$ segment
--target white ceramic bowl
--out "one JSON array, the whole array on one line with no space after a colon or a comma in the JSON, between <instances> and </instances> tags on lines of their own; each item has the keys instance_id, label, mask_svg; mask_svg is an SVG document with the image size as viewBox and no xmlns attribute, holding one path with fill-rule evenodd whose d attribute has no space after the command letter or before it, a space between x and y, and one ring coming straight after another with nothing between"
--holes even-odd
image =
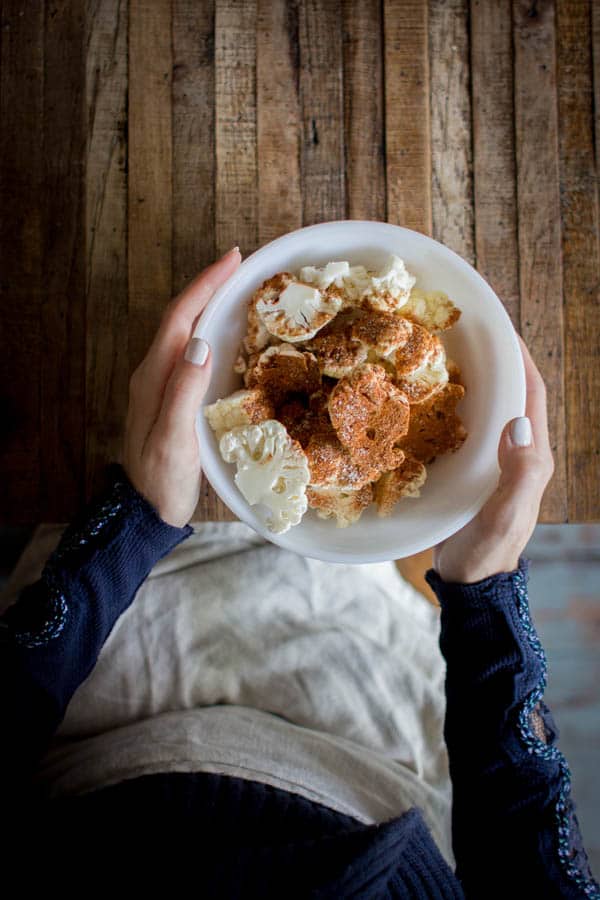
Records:
<instances>
[{"instance_id":1,"label":"white ceramic bowl","mask_svg":"<svg viewBox=\"0 0 600 900\"><path fill-rule=\"evenodd\" d=\"M449 355L459 364L467 393L457 408L469 435L459 451L438 458L428 469L428 476L420 497L399 502L389 518L379 518L373 504L355 524L339 529L332 520L322 520L309 508L300 524L277 536L263 526L234 484L235 466L222 461L214 435L201 410L197 424L204 473L218 495L238 517L270 541L302 555L332 562L365 563L401 558L424 550L456 532L478 512L498 480L497 451L499 436L507 420L525 413L525 374L519 344L508 314L491 288L471 266L447 247L417 232L386 223L350 220L325 223L304 228L278 238L249 256L225 285L218 290L203 313L196 332L210 343L213 354L213 374L205 403L211 403L242 386L240 377L231 370L247 325L247 301L264 280L281 271L297 271L302 265L322 265L336 259L373 268L381 266L390 252L402 257L420 289L445 291L463 312L457 324L442 336Z\"/></svg>"}]
</instances>

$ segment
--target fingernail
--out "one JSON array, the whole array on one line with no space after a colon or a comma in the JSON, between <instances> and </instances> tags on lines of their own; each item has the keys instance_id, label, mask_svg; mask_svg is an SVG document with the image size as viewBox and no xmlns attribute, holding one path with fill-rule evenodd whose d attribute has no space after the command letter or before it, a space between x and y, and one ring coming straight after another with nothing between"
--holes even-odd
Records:
<instances>
[{"instance_id":1,"label":"fingernail","mask_svg":"<svg viewBox=\"0 0 600 900\"><path fill-rule=\"evenodd\" d=\"M238 251L239 253L239 246L236 245L226 252L221 258L222 259L223 259L234 252L234 251Z\"/></svg>"},{"instance_id":2,"label":"fingernail","mask_svg":"<svg viewBox=\"0 0 600 900\"><path fill-rule=\"evenodd\" d=\"M195 365L203 366L207 359L209 350L209 346L207 342L201 338L196 338L194 337L190 339L185 352L185 360Z\"/></svg>"},{"instance_id":3,"label":"fingernail","mask_svg":"<svg viewBox=\"0 0 600 900\"><path fill-rule=\"evenodd\" d=\"M531 445L532 441L532 432L530 419L527 417L520 417L513 421L510 429L511 439L514 444L519 447L526 447Z\"/></svg>"}]
</instances>

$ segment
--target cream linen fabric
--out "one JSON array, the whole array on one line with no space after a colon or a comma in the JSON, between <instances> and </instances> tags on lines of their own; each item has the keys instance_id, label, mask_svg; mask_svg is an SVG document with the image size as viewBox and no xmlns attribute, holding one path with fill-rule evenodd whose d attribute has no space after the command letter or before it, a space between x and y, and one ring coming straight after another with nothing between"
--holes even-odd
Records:
<instances>
[{"instance_id":1,"label":"cream linen fabric","mask_svg":"<svg viewBox=\"0 0 600 900\"><path fill-rule=\"evenodd\" d=\"M75 693L64 720L36 777L41 792L48 796L79 793L147 773L173 771L213 771L266 782L316 800L367 822L382 821L418 804L442 852L450 863L450 781L442 733L444 710L444 664L438 647L439 613L398 574L393 563L358 566L335 565L307 559L269 544L242 523L201 523L194 534L154 568L132 604L116 624L92 673ZM23 555L4 594L4 607L24 584L35 579L62 532L58 526L41 526Z\"/></svg>"}]
</instances>

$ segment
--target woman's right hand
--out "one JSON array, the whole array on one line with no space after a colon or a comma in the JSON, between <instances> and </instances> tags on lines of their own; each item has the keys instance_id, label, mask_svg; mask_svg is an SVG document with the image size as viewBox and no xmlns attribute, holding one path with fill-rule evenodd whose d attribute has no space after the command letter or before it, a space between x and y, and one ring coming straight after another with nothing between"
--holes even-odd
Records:
<instances>
[{"instance_id":1,"label":"woman's right hand","mask_svg":"<svg viewBox=\"0 0 600 900\"><path fill-rule=\"evenodd\" d=\"M473 583L495 574L514 570L537 522L541 500L554 471L554 465L548 433L545 384L524 343L519 337L524 360L527 386L526 417L507 422L499 443L498 458L501 471L498 487L475 518L458 532L434 548L434 568L445 582Z\"/></svg>"}]
</instances>

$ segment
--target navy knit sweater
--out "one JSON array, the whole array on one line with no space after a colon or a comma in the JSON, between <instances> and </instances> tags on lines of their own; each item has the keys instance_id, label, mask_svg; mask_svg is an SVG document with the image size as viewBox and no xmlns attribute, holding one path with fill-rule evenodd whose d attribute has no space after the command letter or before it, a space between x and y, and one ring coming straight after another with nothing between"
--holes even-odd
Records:
<instances>
[{"instance_id":1,"label":"navy knit sweater","mask_svg":"<svg viewBox=\"0 0 600 900\"><path fill-rule=\"evenodd\" d=\"M542 698L546 675L544 654L529 615L527 600L527 561L522 559L518 569L471 585L444 583L433 569L426 574L441 603L441 649L447 663L445 732L453 789L453 845L457 866L453 873L440 854L418 808L380 825L370 826L294 794L251 781L204 773L174 773L143 776L83 795L40 803L30 786L31 776L63 717L71 697L93 668L104 643L153 565L192 532L166 525L116 465L110 469L108 490L67 531L38 582L27 588L0 619L0 710L3 722L1 770L4 822L10 822L11 850L22 850L24 833L30 861L32 846L49 861L68 857L94 866L95 878L132 868L132 842L144 848L143 865L135 864L136 881L170 871L172 883L191 886L199 897L356 898L600 898L600 890L590 872L570 794L568 765L556 746L557 730ZM45 885L53 873L66 871L51 862L43 870ZM5 842L3 858L5 872L11 858Z\"/></svg>"}]
</instances>

